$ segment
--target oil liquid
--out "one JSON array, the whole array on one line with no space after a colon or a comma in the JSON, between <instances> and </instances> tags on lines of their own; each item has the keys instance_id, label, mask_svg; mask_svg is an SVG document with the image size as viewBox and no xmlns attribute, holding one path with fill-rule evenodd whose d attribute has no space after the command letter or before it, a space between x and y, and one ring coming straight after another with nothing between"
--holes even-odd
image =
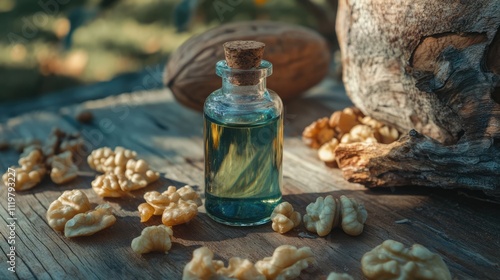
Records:
<instances>
[{"instance_id":1,"label":"oil liquid","mask_svg":"<svg viewBox=\"0 0 500 280\"><path fill-rule=\"evenodd\" d=\"M215 220L224 224L242 226L258 225L268 222L275 206L281 202L282 166L283 121L281 116L274 117L263 123L251 125L220 124L206 115L204 119L205 147L205 206L207 213Z\"/></svg>"}]
</instances>

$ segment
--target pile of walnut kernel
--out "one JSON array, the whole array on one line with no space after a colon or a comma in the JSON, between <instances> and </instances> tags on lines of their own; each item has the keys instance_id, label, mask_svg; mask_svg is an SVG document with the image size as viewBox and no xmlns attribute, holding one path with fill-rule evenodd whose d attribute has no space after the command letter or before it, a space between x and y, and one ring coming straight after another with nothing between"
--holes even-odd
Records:
<instances>
[{"instance_id":1,"label":"pile of walnut kernel","mask_svg":"<svg viewBox=\"0 0 500 280\"><path fill-rule=\"evenodd\" d=\"M76 178L78 174L78 169L73 160L73 154L85 143L78 133L67 133L55 127L45 142L35 139L18 139L3 143L0 145L3 149L12 148L21 153L18 163L20 165L10 167L16 171L16 182L15 187L16 191L21 191L28 190L38 185L48 173L52 181L57 184L64 184ZM7 185L8 174L6 173L2 176L3 182Z\"/></svg>"},{"instance_id":2,"label":"pile of walnut kernel","mask_svg":"<svg viewBox=\"0 0 500 280\"><path fill-rule=\"evenodd\" d=\"M364 116L360 110L352 106L341 111L335 111L329 118L325 117L317 120L305 128L302 134L302 138L304 143L314 149L318 149L318 157L324 162L329 165L335 165L335 149L341 144L348 144L360 142L389 144L397 140L400 136L398 131L394 128L386 125L368 116Z\"/></svg>"}]
</instances>

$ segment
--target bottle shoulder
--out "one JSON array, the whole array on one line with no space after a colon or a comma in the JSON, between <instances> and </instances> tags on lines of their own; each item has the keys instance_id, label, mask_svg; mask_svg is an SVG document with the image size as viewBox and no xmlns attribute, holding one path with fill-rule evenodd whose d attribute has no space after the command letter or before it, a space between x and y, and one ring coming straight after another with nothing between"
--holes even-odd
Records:
<instances>
[{"instance_id":1,"label":"bottle shoulder","mask_svg":"<svg viewBox=\"0 0 500 280\"><path fill-rule=\"evenodd\" d=\"M273 90L267 90L262 94L249 94L237 95L224 93L220 89L215 91L207 97L204 106L204 114L215 121L222 123L245 124L250 124L263 123L282 116L283 112L283 104L280 97Z\"/></svg>"}]
</instances>

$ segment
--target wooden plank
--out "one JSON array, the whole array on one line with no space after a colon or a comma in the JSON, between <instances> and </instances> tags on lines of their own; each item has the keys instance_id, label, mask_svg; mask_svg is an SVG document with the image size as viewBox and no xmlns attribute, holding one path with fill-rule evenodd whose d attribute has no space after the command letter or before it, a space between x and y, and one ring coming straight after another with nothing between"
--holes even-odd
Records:
<instances>
[{"instance_id":1,"label":"wooden plank","mask_svg":"<svg viewBox=\"0 0 500 280\"><path fill-rule=\"evenodd\" d=\"M301 143L300 136L303 127L316 119L348 105L348 99L335 85L326 83L303 98L286 106L284 165L284 198L304 215L306 206L320 195L348 195L362 201L366 206L369 216L364 233L358 237L349 237L337 228L328 237L311 239L299 237L299 233L306 232L302 226L286 235L280 235L272 231L270 225L247 228L222 226L209 219L202 207L198 216L188 224L174 227L174 244L168 255L151 253L140 257L131 251L130 242L146 226L160 223L159 216L144 224L139 223L137 205L143 202L142 195L145 191L166 189L168 185L182 186L189 183L203 194L202 115L177 104L168 90L125 94L65 107L55 111L40 111L12 118L0 125L0 135L10 138L25 137L45 138L55 125L67 130L81 131L86 140L84 152L98 147L121 145L135 150L163 175L160 182L134 193L135 197L123 199L103 199L96 196L89 185L94 176L82 176L65 186L56 186L47 179L39 186L29 191L16 193L16 213L18 220L16 246L16 277L21 278L57 279L67 277L82 279L118 278L123 279L151 278L180 279L184 265L191 259L192 250L201 246L207 246L215 252L216 257L225 261L234 255L255 261L270 255L278 245L310 246L316 255L316 263L302 274L301 279L322 279L331 271L345 271L361 279L360 260L364 253L389 238L408 244L419 243L440 254L448 265L454 277L458 279L494 279L499 272L498 253L500 246L500 211L496 205L481 202L461 196L455 191L407 188L371 191L343 180L339 170L326 167L316 157L315 152ZM46 208L64 191L75 188L82 189L94 205L109 202L118 220L112 227L89 237L69 239L51 229L45 221ZM92 111L95 116L94 123L87 125L78 124L71 116L81 106ZM11 151L0 153L0 169L4 170L16 162L18 155ZM6 223L6 190L2 187L0 215ZM2 260L7 253L7 228L1 227L2 237ZM79 154L80 170L91 172L85 161L86 153ZM13 277L3 264L0 278ZM410 223L398 224L394 222L407 218Z\"/></svg>"},{"instance_id":2,"label":"wooden plank","mask_svg":"<svg viewBox=\"0 0 500 280\"><path fill-rule=\"evenodd\" d=\"M55 111L62 107L81 102L103 98L109 96L118 95L125 92L130 92L157 89L163 87L162 78L163 70L165 66L164 64L146 66L142 71L130 73L121 74L108 81L98 82L91 85L86 85L74 87L33 97L28 100L20 100L4 102L0 103L0 121L3 121L10 117L14 117L34 110Z\"/></svg>"}]
</instances>

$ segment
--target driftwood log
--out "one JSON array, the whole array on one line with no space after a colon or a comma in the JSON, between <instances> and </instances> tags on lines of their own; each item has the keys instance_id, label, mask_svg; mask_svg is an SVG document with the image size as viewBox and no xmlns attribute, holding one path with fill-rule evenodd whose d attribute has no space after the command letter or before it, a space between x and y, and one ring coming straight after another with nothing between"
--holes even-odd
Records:
<instances>
[{"instance_id":1,"label":"driftwood log","mask_svg":"<svg viewBox=\"0 0 500 280\"><path fill-rule=\"evenodd\" d=\"M340 145L336 152L337 161L346 179L371 187L413 185L479 189L500 196L500 0L455 1L433 0L412 1L390 0L340 0L336 28L342 55L343 69L343 80L348 94L354 104L366 114L396 127L406 135L397 142L390 145Z\"/></svg>"}]
</instances>

